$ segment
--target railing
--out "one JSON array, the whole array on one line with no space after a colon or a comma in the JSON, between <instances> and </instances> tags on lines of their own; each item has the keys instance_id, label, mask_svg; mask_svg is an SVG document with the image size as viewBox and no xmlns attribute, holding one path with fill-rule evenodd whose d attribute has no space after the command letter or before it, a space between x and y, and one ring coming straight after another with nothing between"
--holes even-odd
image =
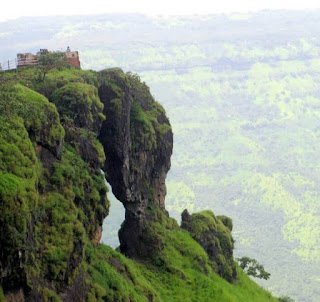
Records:
<instances>
[{"instance_id":1,"label":"railing","mask_svg":"<svg viewBox=\"0 0 320 302\"><path fill-rule=\"evenodd\" d=\"M13 70L17 68L17 59L12 59L14 60L9 60L2 63L0 63L0 71L6 71Z\"/></svg>"},{"instance_id":2,"label":"railing","mask_svg":"<svg viewBox=\"0 0 320 302\"><path fill-rule=\"evenodd\" d=\"M38 64L38 60L36 59L20 58L18 59L14 59L6 61L2 63L0 63L0 72L2 71L6 71L15 70L18 68L29 66L33 66Z\"/></svg>"},{"instance_id":3,"label":"railing","mask_svg":"<svg viewBox=\"0 0 320 302\"><path fill-rule=\"evenodd\" d=\"M2 63L0 63L0 72L2 71L6 71L15 70L24 67L38 65L39 63L38 59L35 58L35 55L33 58L27 57L19 57L18 55L18 58L6 61ZM72 59L80 59L77 57L70 57L64 60L72 66ZM77 67L79 66L75 66L73 67Z\"/></svg>"},{"instance_id":4,"label":"railing","mask_svg":"<svg viewBox=\"0 0 320 302\"><path fill-rule=\"evenodd\" d=\"M38 64L38 60L36 59L20 58L22 59L18 59L17 63L18 61L17 67L20 68L18 67L23 67L32 65L36 65Z\"/></svg>"}]
</instances>

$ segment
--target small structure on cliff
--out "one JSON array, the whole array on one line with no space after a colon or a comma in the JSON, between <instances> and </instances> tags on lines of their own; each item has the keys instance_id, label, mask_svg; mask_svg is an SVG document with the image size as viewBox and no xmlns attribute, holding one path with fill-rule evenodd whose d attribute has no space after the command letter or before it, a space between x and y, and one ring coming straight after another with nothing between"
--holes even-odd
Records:
<instances>
[{"instance_id":1,"label":"small structure on cliff","mask_svg":"<svg viewBox=\"0 0 320 302\"><path fill-rule=\"evenodd\" d=\"M78 68L80 68L81 65L79 57L79 52L77 51L71 51L69 46L68 45L67 50L65 53L66 57L66 61L73 67Z\"/></svg>"},{"instance_id":2,"label":"small structure on cliff","mask_svg":"<svg viewBox=\"0 0 320 302\"><path fill-rule=\"evenodd\" d=\"M37 65L38 64L37 55L35 55L31 53L18 53L17 56L17 67L19 68L27 66Z\"/></svg>"},{"instance_id":3,"label":"small structure on cliff","mask_svg":"<svg viewBox=\"0 0 320 302\"><path fill-rule=\"evenodd\" d=\"M17 68L19 68L36 65L38 64L38 56L49 53L48 49L40 49L40 51L36 53L38 54L26 53L18 53L17 56ZM67 47L67 49L64 53L66 57L66 63L69 63L72 67L79 68L81 67L81 65L79 57L79 52L77 51L71 51L70 47Z\"/></svg>"}]
</instances>

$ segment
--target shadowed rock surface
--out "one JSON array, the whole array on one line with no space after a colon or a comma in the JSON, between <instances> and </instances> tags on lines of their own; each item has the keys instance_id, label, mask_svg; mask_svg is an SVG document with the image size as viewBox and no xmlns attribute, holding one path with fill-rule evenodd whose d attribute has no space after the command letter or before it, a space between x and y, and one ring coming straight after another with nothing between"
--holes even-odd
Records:
<instances>
[{"instance_id":1,"label":"shadowed rock surface","mask_svg":"<svg viewBox=\"0 0 320 302\"><path fill-rule=\"evenodd\" d=\"M161 105L156 102L150 93L149 89L136 75L124 74L119 68L100 72L102 84L99 88L99 96L104 105L106 119L103 123L99 138L105 150L106 160L104 167L108 181L112 186L115 196L123 203L126 210L126 217L119 233L121 251L131 257L140 257L143 252L141 237L145 228L145 224L148 219L147 210L150 203L157 205L165 213L165 198L166 192L165 179L170 166L170 160L173 144L173 136L170 124Z\"/></svg>"}]
</instances>

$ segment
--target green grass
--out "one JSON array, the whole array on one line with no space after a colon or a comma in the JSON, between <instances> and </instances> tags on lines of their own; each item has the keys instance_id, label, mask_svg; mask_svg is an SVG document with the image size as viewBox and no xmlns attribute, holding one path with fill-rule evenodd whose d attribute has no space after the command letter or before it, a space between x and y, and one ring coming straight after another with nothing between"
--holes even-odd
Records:
<instances>
[{"instance_id":1,"label":"green grass","mask_svg":"<svg viewBox=\"0 0 320 302\"><path fill-rule=\"evenodd\" d=\"M162 241L163 245L161 252L155 255L152 260L139 263L129 259L108 247L103 245L96 248L91 248L90 260L92 264L89 270L93 282L98 284L107 291L101 298L105 301L126 301L130 299L134 301L161 301L169 302L180 301L244 302L250 302L279 301L268 292L264 290L255 283L237 266L238 278L235 283L230 284L214 272L207 255L200 245L194 241L188 233L176 227L166 227L156 221L148 226L153 230L149 230ZM91 301L103 301L97 299Z\"/></svg>"}]
</instances>

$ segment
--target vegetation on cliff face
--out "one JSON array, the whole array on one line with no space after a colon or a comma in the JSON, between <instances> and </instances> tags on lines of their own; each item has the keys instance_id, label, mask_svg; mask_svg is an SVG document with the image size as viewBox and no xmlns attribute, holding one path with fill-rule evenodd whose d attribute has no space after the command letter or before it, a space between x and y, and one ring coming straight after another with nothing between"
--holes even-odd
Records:
<instances>
[{"instance_id":1,"label":"vegetation on cliff face","mask_svg":"<svg viewBox=\"0 0 320 302\"><path fill-rule=\"evenodd\" d=\"M65 302L142 301L218 301L235 302L278 301L252 281L233 263L232 256L231 220L225 217L216 217L210 212L194 214L193 218L202 220L201 229L191 223L187 232L179 227L176 221L168 217L164 203L165 192L164 179L169 168L172 145L172 135L170 125L163 109L152 97L146 85L142 83L137 76L124 73L120 70L108 70L98 73L70 69L49 71L42 83L35 82L32 68L5 74L6 83L0 86L0 222L0 301L19 292L26 301ZM106 246L99 244L103 219L107 216L109 205L107 190L101 168L105 168L111 183L120 183L114 188L127 210L126 224L137 229L121 228L126 233L121 242L133 252L129 256L139 256L139 261L135 261ZM200 232L210 232L210 239L216 240L220 257L213 257L198 240ZM230 271L237 270L238 278L231 284L219 276L216 271L227 280ZM137 242L145 252L137 255ZM151 131L146 138L144 130Z\"/></svg>"},{"instance_id":2,"label":"vegetation on cliff face","mask_svg":"<svg viewBox=\"0 0 320 302\"><path fill-rule=\"evenodd\" d=\"M165 112L162 106L151 96L149 88L145 83L142 83L139 76L133 74L129 74L129 84L132 90L133 101L131 109L131 136L133 143L133 147L134 149L143 147L149 149L156 148L159 137L164 135L172 129L169 124L159 121L159 117Z\"/></svg>"},{"instance_id":3,"label":"vegetation on cliff face","mask_svg":"<svg viewBox=\"0 0 320 302\"><path fill-rule=\"evenodd\" d=\"M70 126L75 125L72 130L80 123L86 120L86 116L80 116L75 123L72 116L63 115L64 119L60 119L59 113L63 108L57 107L42 95L22 85L23 84L43 92L44 83L40 88L33 80L33 75L28 69L20 73L21 85L16 74L7 74L9 81L0 87L0 109L1 115L0 134L1 140L0 179L1 216L0 220L1 234L1 252L0 256L1 280L5 293L20 287L24 288L26 295L32 299L44 298L51 291L61 292L65 285L73 282L84 270L84 248L95 235L108 211L107 189L99 168L84 156L81 157L71 143L77 144L70 134L66 122L68 118L73 121ZM97 150L97 158L95 162L103 162L105 157L101 146L97 141L92 128L88 127L84 132L91 131L91 135L82 135L82 146L77 146L83 149L83 145L90 144ZM85 100L86 95L83 88L84 107L94 116L99 114L89 101ZM84 87L98 100L96 89L88 85ZM51 281L55 282L55 291L50 285ZM49 76L45 79L52 84ZM100 112L103 106L99 101ZM100 123L98 117L95 123Z\"/></svg>"},{"instance_id":4,"label":"vegetation on cliff face","mask_svg":"<svg viewBox=\"0 0 320 302\"><path fill-rule=\"evenodd\" d=\"M319 281L320 249L320 225L318 212L320 191L318 162L320 145L319 121L320 109L320 47L320 11L297 11L269 10L255 13L203 16L174 16L166 18L127 14L121 15L79 16L32 18L1 23L0 46L2 62L15 56L17 49L36 49L46 45L52 49L65 48L67 42L80 50L81 61L83 68L99 70L107 66L118 66L138 73L165 107L175 134L175 151L172 160L172 168L167 180L168 194L166 200L166 209L177 218L186 207L191 213L214 208L215 213L223 213L233 218L234 226L233 235L237 243L236 256L249 255L261 261L272 274L269 281L258 280L262 285L278 293L290 295L303 302L320 301ZM90 72L69 73L62 71L48 74L45 79L71 78L90 77ZM47 81L42 85L46 90L50 87ZM301 284L302 274L305 281ZM118 222L122 222L122 214Z\"/></svg>"},{"instance_id":5,"label":"vegetation on cliff face","mask_svg":"<svg viewBox=\"0 0 320 302\"><path fill-rule=\"evenodd\" d=\"M40 193L38 189L42 175L42 167L36 155L37 150L44 148L58 159L61 155L64 130L60 123L58 113L54 105L41 95L23 86L10 84L0 87L0 155L0 179L0 209L2 214L0 218L1 233L0 238L1 245L0 260L0 269L9 285L14 285L16 281L25 282L24 277L26 273L23 269L22 265L30 260L26 250L33 245L29 236L33 214L39 206Z\"/></svg>"},{"instance_id":6,"label":"vegetation on cliff face","mask_svg":"<svg viewBox=\"0 0 320 302\"><path fill-rule=\"evenodd\" d=\"M103 245L96 247L92 257L90 273L95 283L107 290L105 294L105 301L126 301L130 299L134 301L150 301L165 302L184 301L241 302L246 301L251 302L278 301L251 280L241 269L237 267L238 279L232 284L223 279L215 273L207 254L201 246L192 238L188 232L180 229L175 221L169 218L160 211L153 212L155 220L149 223L147 227L147 242L156 247L157 253L151 254L149 259L137 262L127 258L110 248Z\"/></svg>"},{"instance_id":7,"label":"vegetation on cliff face","mask_svg":"<svg viewBox=\"0 0 320 302\"><path fill-rule=\"evenodd\" d=\"M165 205L164 201L166 193L165 179L169 169L173 145L173 135L169 121L162 106L155 101L146 84L141 82L139 77L130 73L125 74L122 70L116 68L105 70L99 73L99 80L101 84L99 88L99 96L105 107L103 112L107 117L102 126L99 137L105 151L106 159L104 166L108 182L112 185L114 194L123 204L126 210L126 218L119 231L120 247L121 252L131 257L145 257L148 252L148 246L143 241L146 224L149 219L148 210L153 202L165 213Z\"/></svg>"},{"instance_id":8,"label":"vegetation on cliff face","mask_svg":"<svg viewBox=\"0 0 320 302\"><path fill-rule=\"evenodd\" d=\"M229 281L234 281L236 278L236 266L233 257L234 241L231 235L232 227L232 220L225 216L217 217L210 211L205 211L191 215L190 216L186 209L182 214L182 222L181 227L189 232L193 239L197 241L204 249L207 253L212 264L213 269L222 277Z\"/></svg>"},{"instance_id":9,"label":"vegetation on cliff face","mask_svg":"<svg viewBox=\"0 0 320 302\"><path fill-rule=\"evenodd\" d=\"M103 106L98 96L97 88L91 85L79 83L68 83L60 88L55 90L52 96L52 101L57 107L59 111L61 119L71 119L76 126L81 128L85 128L92 131L99 132L102 122L106 117L102 114Z\"/></svg>"}]
</instances>

